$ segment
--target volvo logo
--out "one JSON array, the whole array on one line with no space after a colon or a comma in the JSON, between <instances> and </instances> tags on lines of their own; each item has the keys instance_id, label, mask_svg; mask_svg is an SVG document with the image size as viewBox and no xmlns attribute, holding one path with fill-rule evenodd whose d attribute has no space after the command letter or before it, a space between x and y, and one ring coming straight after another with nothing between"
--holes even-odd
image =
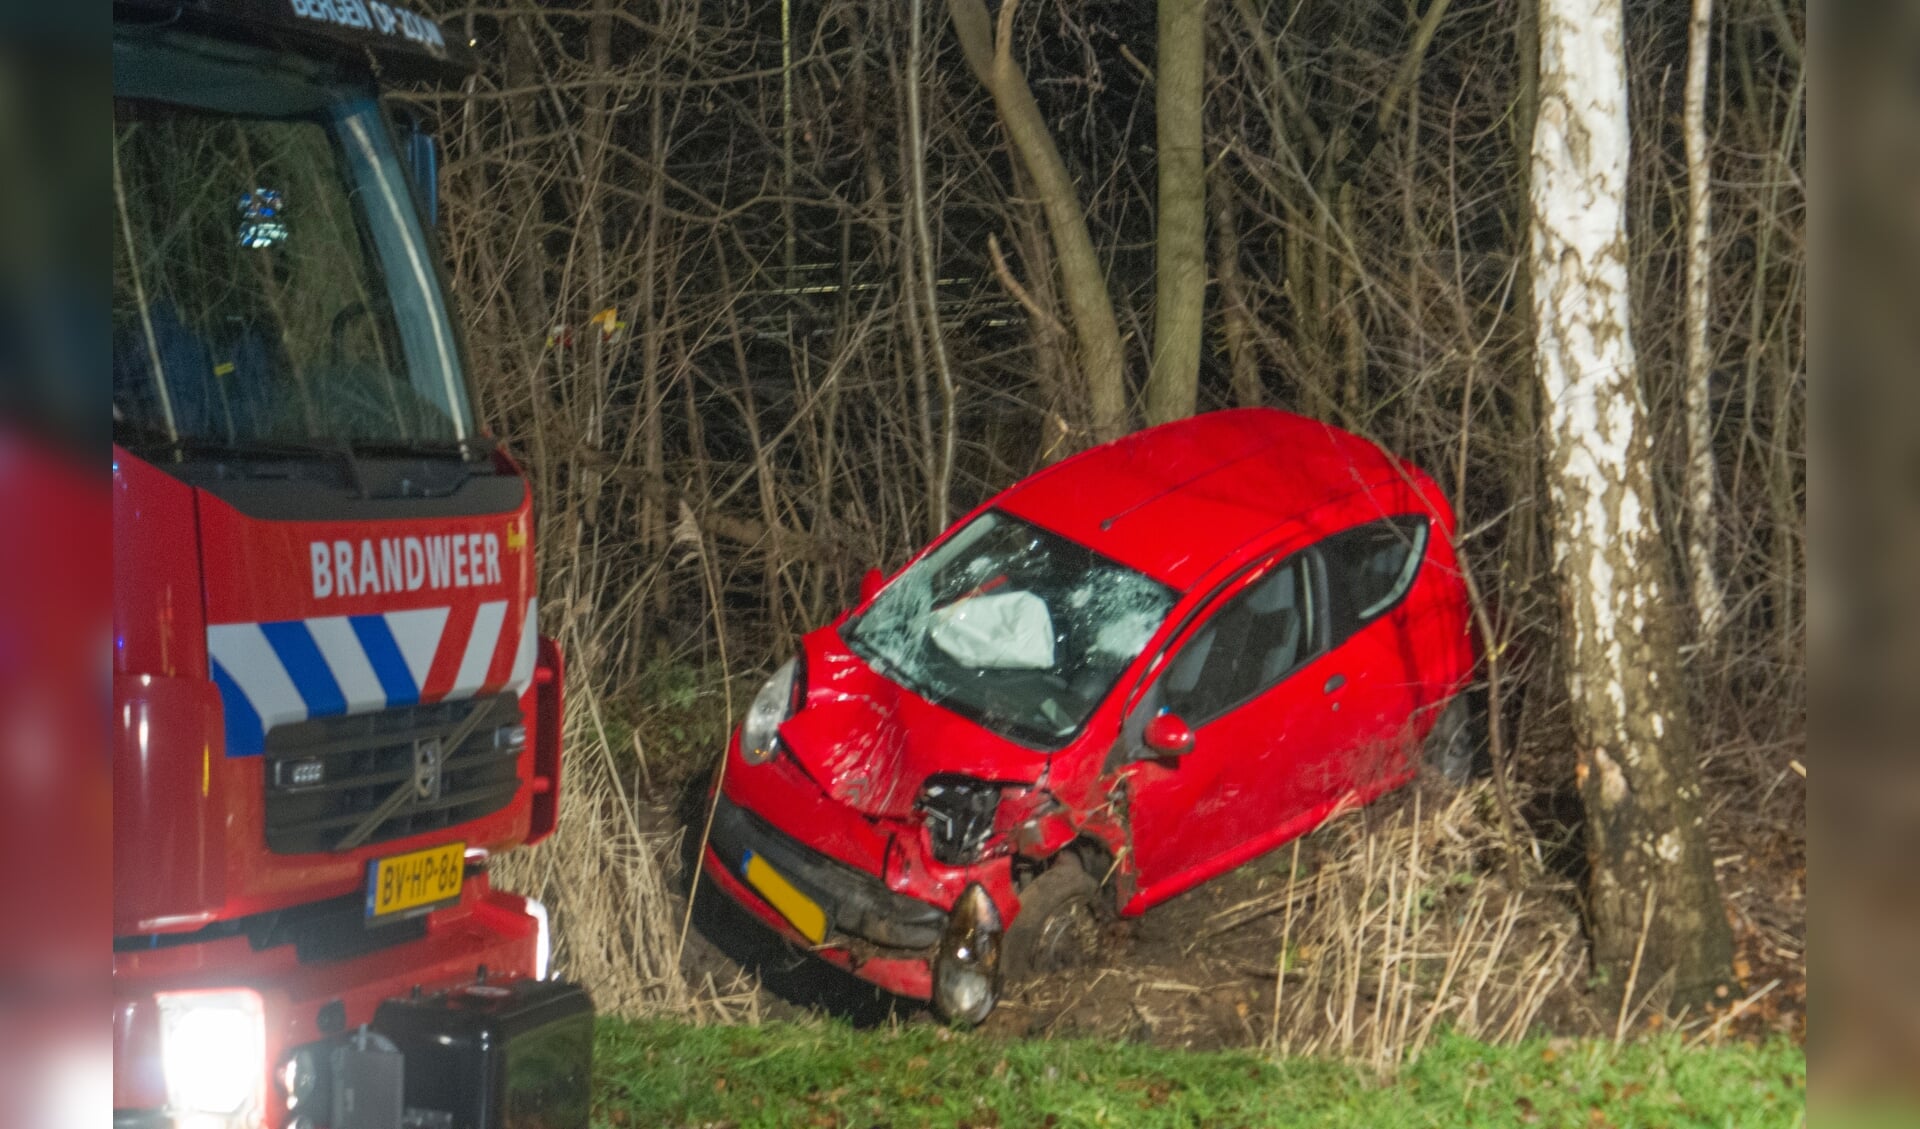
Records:
<instances>
[{"instance_id":1,"label":"volvo logo","mask_svg":"<svg viewBox=\"0 0 1920 1129\"><path fill-rule=\"evenodd\" d=\"M431 803L441 796L443 755L441 738L436 736L417 740L414 744L413 797L416 803Z\"/></svg>"}]
</instances>

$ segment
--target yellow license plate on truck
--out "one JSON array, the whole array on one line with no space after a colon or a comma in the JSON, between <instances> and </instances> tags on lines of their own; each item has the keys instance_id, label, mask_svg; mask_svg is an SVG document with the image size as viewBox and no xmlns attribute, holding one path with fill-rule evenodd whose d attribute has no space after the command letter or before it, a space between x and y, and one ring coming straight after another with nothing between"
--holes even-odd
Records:
<instances>
[{"instance_id":1,"label":"yellow license plate on truck","mask_svg":"<svg viewBox=\"0 0 1920 1129\"><path fill-rule=\"evenodd\" d=\"M367 917L376 918L455 899L461 892L464 869L464 843L457 842L380 859L370 864L367 893Z\"/></svg>"},{"instance_id":2,"label":"yellow license plate on truck","mask_svg":"<svg viewBox=\"0 0 1920 1129\"><path fill-rule=\"evenodd\" d=\"M814 901L796 888L781 874L756 854L747 853L743 869L746 882L772 905L809 941L818 944L824 940L827 925L825 911Z\"/></svg>"}]
</instances>

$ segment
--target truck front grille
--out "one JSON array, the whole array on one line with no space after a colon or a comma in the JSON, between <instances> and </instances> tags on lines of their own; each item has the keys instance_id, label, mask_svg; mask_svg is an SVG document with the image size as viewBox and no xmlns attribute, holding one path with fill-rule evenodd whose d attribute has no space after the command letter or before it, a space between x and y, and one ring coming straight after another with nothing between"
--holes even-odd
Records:
<instances>
[{"instance_id":1,"label":"truck front grille","mask_svg":"<svg viewBox=\"0 0 1920 1129\"><path fill-rule=\"evenodd\" d=\"M272 729L265 738L265 831L269 850L279 854L327 852L396 839L456 825L504 808L520 786L517 762L526 740L517 698L505 693L481 698L391 708L375 712L316 719Z\"/></svg>"}]
</instances>

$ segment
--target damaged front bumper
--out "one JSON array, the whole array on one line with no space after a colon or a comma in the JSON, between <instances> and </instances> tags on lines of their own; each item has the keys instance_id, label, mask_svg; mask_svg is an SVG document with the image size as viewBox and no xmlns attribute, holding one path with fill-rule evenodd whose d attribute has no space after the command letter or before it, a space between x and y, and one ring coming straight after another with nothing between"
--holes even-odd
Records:
<instances>
[{"instance_id":1,"label":"damaged front bumper","mask_svg":"<svg viewBox=\"0 0 1920 1129\"><path fill-rule=\"evenodd\" d=\"M717 798L709 847L723 869L752 886L761 899L784 911L792 907L779 905L787 897L773 882L781 879L820 911L823 928L815 930L809 921L793 921L792 917L809 915L783 913L789 924L812 944L822 944L839 933L889 949L916 950L932 948L939 940L948 916L935 905L893 892L876 876L866 874L801 845L723 795ZM761 881L755 858L770 866L777 879Z\"/></svg>"},{"instance_id":2,"label":"damaged front bumper","mask_svg":"<svg viewBox=\"0 0 1920 1129\"><path fill-rule=\"evenodd\" d=\"M1005 917L988 885L1000 887L1011 898L1010 874L1005 864L967 871L939 866L902 835L877 850L884 875L862 870L808 847L723 794L716 796L712 830L702 862L710 878L736 902L789 941L891 993L931 1002L946 1017L971 1024L982 1020L997 1000L999 942ZM950 910L892 888L910 884L936 897L957 888Z\"/></svg>"}]
</instances>

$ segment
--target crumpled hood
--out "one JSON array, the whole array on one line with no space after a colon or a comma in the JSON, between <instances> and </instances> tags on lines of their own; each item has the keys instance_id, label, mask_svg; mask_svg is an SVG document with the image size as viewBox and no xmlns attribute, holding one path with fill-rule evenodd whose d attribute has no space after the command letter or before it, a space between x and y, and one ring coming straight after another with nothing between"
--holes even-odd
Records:
<instances>
[{"instance_id":1,"label":"crumpled hood","mask_svg":"<svg viewBox=\"0 0 1920 1129\"><path fill-rule=\"evenodd\" d=\"M784 747L832 798L870 816L907 817L927 776L955 772L985 780L1031 782L1040 778L1049 755L1013 743L960 716L929 702L881 675L847 649L832 628L815 631L802 642L806 665L806 700L802 709L779 729Z\"/></svg>"}]
</instances>

